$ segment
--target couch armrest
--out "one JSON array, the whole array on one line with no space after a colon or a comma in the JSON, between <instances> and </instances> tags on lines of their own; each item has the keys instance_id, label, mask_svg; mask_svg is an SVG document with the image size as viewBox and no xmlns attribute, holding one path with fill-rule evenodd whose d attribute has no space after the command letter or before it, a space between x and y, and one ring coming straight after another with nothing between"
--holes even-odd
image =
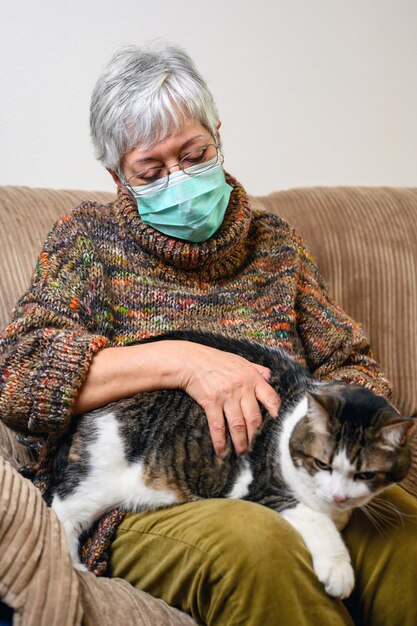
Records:
<instances>
[{"instance_id":1,"label":"couch armrest","mask_svg":"<svg viewBox=\"0 0 417 626\"><path fill-rule=\"evenodd\" d=\"M80 626L113 625L136 626L191 626L196 623L189 617L119 579L99 579L90 573L80 573L73 569L62 527L54 512L46 506L38 490L0 456L0 597L15 610L14 626Z\"/></svg>"}]
</instances>

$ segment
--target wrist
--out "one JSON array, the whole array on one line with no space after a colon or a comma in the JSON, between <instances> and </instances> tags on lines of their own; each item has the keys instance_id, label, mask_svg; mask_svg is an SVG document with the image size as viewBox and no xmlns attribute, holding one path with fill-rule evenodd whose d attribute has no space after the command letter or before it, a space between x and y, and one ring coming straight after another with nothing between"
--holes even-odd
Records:
<instances>
[{"instance_id":1,"label":"wrist","mask_svg":"<svg viewBox=\"0 0 417 626\"><path fill-rule=\"evenodd\" d=\"M182 387L184 379L187 375L189 367L189 360L187 357L189 350L189 342L178 340L163 340L153 342L138 344L128 347L131 352L128 359L124 359L127 370L126 374L133 382L141 379L140 390L152 390L157 389Z\"/></svg>"},{"instance_id":2,"label":"wrist","mask_svg":"<svg viewBox=\"0 0 417 626\"><path fill-rule=\"evenodd\" d=\"M153 369L152 374L155 386L152 388L179 388L184 386L184 380L187 378L190 367L190 349L194 344L187 341L179 340L163 340L159 341L147 343L140 346L147 349L142 354L141 360L145 359L146 367L152 364Z\"/></svg>"}]
</instances>

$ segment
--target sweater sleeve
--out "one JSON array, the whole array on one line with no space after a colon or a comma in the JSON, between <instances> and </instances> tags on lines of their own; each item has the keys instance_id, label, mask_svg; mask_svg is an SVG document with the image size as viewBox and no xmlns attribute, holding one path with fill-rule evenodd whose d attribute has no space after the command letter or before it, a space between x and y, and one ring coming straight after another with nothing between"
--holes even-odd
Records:
<instances>
[{"instance_id":1,"label":"sweater sleeve","mask_svg":"<svg viewBox=\"0 0 417 626\"><path fill-rule=\"evenodd\" d=\"M297 330L303 344L309 370L316 379L358 384L369 388L379 395L390 396L391 386L374 358L367 338L359 324L350 318L330 296L324 281L310 254L306 249L300 237L295 233L295 243L298 255L297 289L296 306Z\"/></svg>"},{"instance_id":2,"label":"sweater sleeve","mask_svg":"<svg viewBox=\"0 0 417 626\"><path fill-rule=\"evenodd\" d=\"M68 427L74 402L86 375L94 354L108 343L107 333L109 314L106 309L104 283L102 267L95 257L94 247L86 235L76 211L56 223L38 259L30 287L14 308L10 323L0 335L0 418L14 430L50 433L60 433Z\"/></svg>"}]
</instances>

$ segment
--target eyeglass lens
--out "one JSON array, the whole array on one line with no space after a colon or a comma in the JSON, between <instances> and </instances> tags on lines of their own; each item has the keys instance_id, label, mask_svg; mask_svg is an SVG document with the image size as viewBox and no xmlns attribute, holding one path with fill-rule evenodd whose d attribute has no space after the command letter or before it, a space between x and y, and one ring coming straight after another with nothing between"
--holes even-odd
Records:
<instances>
[{"instance_id":1,"label":"eyeglass lens","mask_svg":"<svg viewBox=\"0 0 417 626\"><path fill-rule=\"evenodd\" d=\"M180 159L179 163L169 168L162 166L150 168L136 173L129 177L127 182L132 186L140 186L147 185L163 178L163 186L168 185L169 170L178 165L183 172L191 176L193 175L194 166L208 162L207 170L217 165L219 154L219 148L214 144L208 144L194 149L186 154ZM198 167L198 173L206 170Z\"/></svg>"}]
</instances>

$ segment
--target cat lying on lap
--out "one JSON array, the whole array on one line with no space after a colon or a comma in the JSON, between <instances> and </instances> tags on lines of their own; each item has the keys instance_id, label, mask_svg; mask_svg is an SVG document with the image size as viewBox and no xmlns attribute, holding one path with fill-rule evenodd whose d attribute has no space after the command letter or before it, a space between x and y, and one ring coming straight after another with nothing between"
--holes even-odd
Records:
<instances>
[{"instance_id":1,"label":"cat lying on lap","mask_svg":"<svg viewBox=\"0 0 417 626\"><path fill-rule=\"evenodd\" d=\"M76 567L83 569L78 554L80 534L108 510L117 507L127 511L143 511L205 498L239 498L263 504L279 513L299 532L312 556L314 570L330 596L347 598L354 587L354 575L349 554L339 531L347 524L352 508L362 506L388 486L402 480L410 468L411 454L408 442L413 420L401 417L387 400L362 387L337 383L319 383L311 379L305 369L280 350L210 334L190 331L166 335L157 339L184 339L231 352L271 369L270 383L282 399L279 419L272 419L261 406L264 421L249 452L237 456L228 434L228 450L225 458L219 459L214 452L204 410L182 390L161 390L142 393L75 418L72 429L63 439L54 463L52 475L52 507L64 525L71 554Z\"/></svg>"}]
</instances>

